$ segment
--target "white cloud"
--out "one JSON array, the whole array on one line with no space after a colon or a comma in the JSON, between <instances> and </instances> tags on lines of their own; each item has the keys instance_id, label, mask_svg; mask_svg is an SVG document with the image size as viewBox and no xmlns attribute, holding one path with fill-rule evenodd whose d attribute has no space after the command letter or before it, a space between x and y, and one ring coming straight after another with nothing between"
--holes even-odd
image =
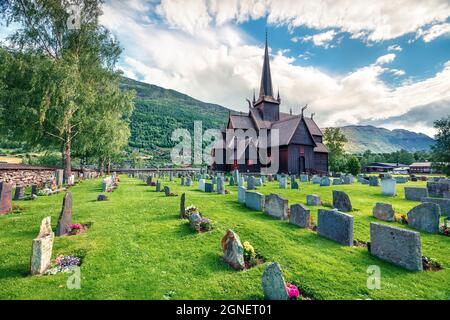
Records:
<instances>
[{"instance_id":1,"label":"white cloud","mask_svg":"<svg viewBox=\"0 0 450 320\"><path fill-rule=\"evenodd\" d=\"M450 15L450 2L446 0L431 0L427 1L405 0L380 0L376 1L368 0L353 1L345 0L336 0L332 1L322 0L311 1L307 0L226 0L193 0L189 1L177 0L162 0L157 11L167 22L172 27L192 33L198 28L203 28L212 24L219 26L234 21L241 22L267 16L268 22L277 25L286 25L291 29L302 26L320 30L333 28L341 32L349 32L352 38L360 38L370 41L381 41L396 38L411 32L415 33L421 28L428 25L443 23Z\"/></svg>"},{"instance_id":2,"label":"white cloud","mask_svg":"<svg viewBox=\"0 0 450 320\"><path fill-rule=\"evenodd\" d=\"M295 43L300 41L305 42L311 42L316 46L327 48L331 46L330 44L334 38L337 34L338 33L334 30L330 30L325 32L313 35L309 35L302 37L293 37L292 40Z\"/></svg>"},{"instance_id":3,"label":"white cloud","mask_svg":"<svg viewBox=\"0 0 450 320\"><path fill-rule=\"evenodd\" d=\"M394 44L396 45L392 45L388 47L388 51L396 51L401 52L403 50L401 46Z\"/></svg>"},{"instance_id":4,"label":"white cloud","mask_svg":"<svg viewBox=\"0 0 450 320\"><path fill-rule=\"evenodd\" d=\"M441 36L446 35L450 35L450 23L445 23L441 24L438 24L434 25L428 29L423 31L421 28L417 34L418 39L420 37L422 38L424 42L430 42Z\"/></svg>"},{"instance_id":5,"label":"white cloud","mask_svg":"<svg viewBox=\"0 0 450 320\"><path fill-rule=\"evenodd\" d=\"M380 57L376 60L375 64L377 65L381 65L388 64L394 61L396 57L396 55L392 53L391 54L387 54Z\"/></svg>"}]
</instances>

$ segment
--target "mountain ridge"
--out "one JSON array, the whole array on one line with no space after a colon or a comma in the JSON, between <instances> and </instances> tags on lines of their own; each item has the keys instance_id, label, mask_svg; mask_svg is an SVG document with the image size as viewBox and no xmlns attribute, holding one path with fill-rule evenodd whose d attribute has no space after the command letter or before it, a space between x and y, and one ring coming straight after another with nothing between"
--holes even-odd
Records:
<instances>
[{"instance_id":1,"label":"mountain ridge","mask_svg":"<svg viewBox=\"0 0 450 320\"><path fill-rule=\"evenodd\" d=\"M237 112L217 104L203 102L190 96L172 89L167 89L153 84L149 84L123 77L121 83L122 90L136 90L135 108L130 125L131 133L129 144L130 151L136 149L145 154L163 158L169 160L169 149L176 144L170 139L173 130L181 128L187 129L193 134L193 121L202 121L203 129L222 128L226 126L229 112ZM403 149L411 152L429 150L434 141L431 137L424 134L402 129L391 130L370 125L350 125L340 127L348 140L345 149L351 153L362 153L368 149L375 153L389 153Z\"/></svg>"}]
</instances>

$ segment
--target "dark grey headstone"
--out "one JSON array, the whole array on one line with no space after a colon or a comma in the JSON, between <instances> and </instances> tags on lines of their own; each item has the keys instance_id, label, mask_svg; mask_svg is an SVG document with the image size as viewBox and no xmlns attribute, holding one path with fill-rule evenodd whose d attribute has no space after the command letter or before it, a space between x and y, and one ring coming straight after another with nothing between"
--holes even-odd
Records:
<instances>
[{"instance_id":1,"label":"dark grey headstone","mask_svg":"<svg viewBox=\"0 0 450 320\"><path fill-rule=\"evenodd\" d=\"M38 186L36 185L32 185L32 189L31 194L33 195L37 195L38 191Z\"/></svg>"},{"instance_id":2,"label":"dark grey headstone","mask_svg":"<svg viewBox=\"0 0 450 320\"><path fill-rule=\"evenodd\" d=\"M410 187L406 187L404 188L405 194L405 198L406 200L417 201L421 201L422 198L427 197L428 197L428 189L426 188Z\"/></svg>"},{"instance_id":3,"label":"dark grey headstone","mask_svg":"<svg viewBox=\"0 0 450 320\"><path fill-rule=\"evenodd\" d=\"M23 186L16 186L14 197L14 200L20 200L24 199L25 193L25 187Z\"/></svg>"},{"instance_id":4,"label":"dark grey headstone","mask_svg":"<svg viewBox=\"0 0 450 320\"><path fill-rule=\"evenodd\" d=\"M238 189L238 202L241 203L245 203L246 189L245 187L241 186L239 186Z\"/></svg>"},{"instance_id":5,"label":"dark grey headstone","mask_svg":"<svg viewBox=\"0 0 450 320\"><path fill-rule=\"evenodd\" d=\"M157 180L156 185L156 192L160 192L161 190L161 184L160 180Z\"/></svg>"},{"instance_id":6,"label":"dark grey headstone","mask_svg":"<svg viewBox=\"0 0 450 320\"><path fill-rule=\"evenodd\" d=\"M433 203L425 202L415 207L408 212L408 225L412 228L430 233L438 233L439 231L440 208L437 204Z\"/></svg>"},{"instance_id":7,"label":"dark grey headstone","mask_svg":"<svg viewBox=\"0 0 450 320\"><path fill-rule=\"evenodd\" d=\"M4 182L0 182L0 215L10 213L12 210L12 185L8 183Z\"/></svg>"},{"instance_id":8,"label":"dark grey headstone","mask_svg":"<svg viewBox=\"0 0 450 320\"><path fill-rule=\"evenodd\" d=\"M205 192L210 193L214 192L214 185L211 183L205 183Z\"/></svg>"},{"instance_id":9,"label":"dark grey headstone","mask_svg":"<svg viewBox=\"0 0 450 320\"><path fill-rule=\"evenodd\" d=\"M353 246L353 228L354 220L353 216L347 214L336 210L329 210L319 209L318 214L318 223L317 230L318 234L332 240L347 246Z\"/></svg>"},{"instance_id":10,"label":"dark grey headstone","mask_svg":"<svg viewBox=\"0 0 450 320\"><path fill-rule=\"evenodd\" d=\"M152 182L152 176L148 176L147 179L147 185L150 186L151 186Z\"/></svg>"},{"instance_id":11,"label":"dark grey headstone","mask_svg":"<svg viewBox=\"0 0 450 320\"><path fill-rule=\"evenodd\" d=\"M295 181L294 180L291 184L291 189L299 189L299 186L297 182Z\"/></svg>"},{"instance_id":12,"label":"dark grey headstone","mask_svg":"<svg viewBox=\"0 0 450 320\"><path fill-rule=\"evenodd\" d=\"M427 186L428 192L430 197L443 197L445 191L449 191L450 187L450 185L444 182L427 182Z\"/></svg>"},{"instance_id":13,"label":"dark grey headstone","mask_svg":"<svg viewBox=\"0 0 450 320\"><path fill-rule=\"evenodd\" d=\"M262 280L262 285L265 299L270 300L289 300L289 296L286 289L286 284L282 272L281 268L279 264L274 262L269 264L266 268L263 273Z\"/></svg>"},{"instance_id":14,"label":"dark grey headstone","mask_svg":"<svg viewBox=\"0 0 450 320\"><path fill-rule=\"evenodd\" d=\"M163 190L165 194L166 197L170 196L170 188L168 186L164 186Z\"/></svg>"},{"instance_id":15,"label":"dark grey headstone","mask_svg":"<svg viewBox=\"0 0 450 320\"><path fill-rule=\"evenodd\" d=\"M387 221L391 221L389 222L395 221L395 213L393 208L391 204L381 203L376 203L376 204L373 209L373 216L378 219L380 220Z\"/></svg>"},{"instance_id":16,"label":"dark grey headstone","mask_svg":"<svg viewBox=\"0 0 450 320\"><path fill-rule=\"evenodd\" d=\"M369 179L369 185L372 186L377 186L379 185L379 181L378 177L374 176L370 176Z\"/></svg>"},{"instance_id":17,"label":"dark grey headstone","mask_svg":"<svg viewBox=\"0 0 450 320\"><path fill-rule=\"evenodd\" d=\"M265 197L264 209L264 212L269 215L278 219L287 219L288 217L288 200L283 198L280 196L276 194L271 194Z\"/></svg>"},{"instance_id":18,"label":"dark grey headstone","mask_svg":"<svg viewBox=\"0 0 450 320\"><path fill-rule=\"evenodd\" d=\"M108 199L106 195L100 194L99 196L98 194L97 201L107 201Z\"/></svg>"},{"instance_id":19,"label":"dark grey headstone","mask_svg":"<svg viewBox=\"0 0 450 320\"><path fill-rule=\"evenodd\" d=\"M56 230L56 236L61 236L66 235L71 231L70 226L72 223L72 196L71 192L67 192L64 197L63 201L62 210L60 214Z\"/></svg>"},{"instance_id":20,"label":"dark grey headstone","mask_svg":"<svg viewBox=\"0 0 450 320\"><path fill-rule=\"evenodd\" d=\"M185 193L182 193L180 200L180 218L183 218L185 214Z\"/></svg>"},{"instance_id":21,"label":"dark grey headstone","mask_svg":"<svg viewBox=\"0 0 450 320\"><path fill-rule=\"evenodd\" d=\"M320 180L320 186L329 186L331 185L331 181L330 178L326 177L322 177Z\"/></svg>"},{"instance_id":22,"label":"dark grey headstone","mask_svg":"<svg viewBox=\"0 0 450 320\"><path fill-rule=\"evenodd\" d=\"M249 176L247 180L247 190L254 190L255 188L255 178L253 176Z\"/></svg>"},{"instance_id":23,"label":"dark grey headstone","mask_svg":"<svg viewBox=\"0 0 450 320\"><path fill-rule=\"evenodd\" d=\"M290 220L289 218L290 223L298 226L302 228L308 228L310 225L310 212L309 208L308 208L302 204L293 204L295 205L291 205L290 210Z\"/></svg>"},{"instance_id":24,"label":"dark grey headstone","mask_svg":"<svg viewBox=\"0 0 450 320\"><path fill-rule=\"evenodd\" d=\"M349 197L345 192L336 190L333 190L333 207L339 210L339 211L348 212L352 211L352 205Z\"/></svg>"},{"instance_id":25,"label":"dark grey headstone","mask_svg":"<svg viewBox=\"0 0 450 320\"><path fill-rule=\"evenodd\" d=\"M424 203L428 202L429 203L433 203L437 204L440 208L440 212L442 216L445 216L450 217L450 199L444 198L431 198L427 197L429 198L423 198L420 200Z\"/></svg>"},{"instance_id":26,"label":"dark grey headstone","mask_svg":"<svg viewBox=\"0 0 450 320\"><path fill-rule=\"evenodd\" d=\"M320 196L312 194L314 195L307 195L307 205L316 206L320 206L321 204Z\"/></svg>"},{"instance_id":27,"label":"dark grey headstone","mask_svg":"<svg viewBox=\"0 0 450 320\"><path fill-rule=\"evenodd\" d=\"M402 267L412 271L421 271L423 267L422 264L422 256L420 236L418 232L399 228L377 223L370 223L370 253L375 256L381 259Z\"/></svg>"}]
</instances>

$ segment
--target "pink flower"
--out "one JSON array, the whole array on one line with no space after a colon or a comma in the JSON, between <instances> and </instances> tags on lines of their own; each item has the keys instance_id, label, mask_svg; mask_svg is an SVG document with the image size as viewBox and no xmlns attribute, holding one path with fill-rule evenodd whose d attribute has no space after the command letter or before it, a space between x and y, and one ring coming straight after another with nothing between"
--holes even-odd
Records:
<instances>
[{"instance_id":1,"label":"pink flower","mask_svg":"<svg viewBox=\"0 0 450 320\"><path fill-rule=\"evenodd\" d=\"M291 299L295 299L299 297L300 296L300 292L297 286L293 285L289 283L286 283L286 289L288 294Z\"/></svg>"},{"instance_id":2,"label":"pink flower","mask_svg":"<svg viewBox=\"0 0 450 320\"><path fill-rule=\"evenodd\" d=\"M82 228L81 224L73 224L69 226L71 227L69 228L74 229L81 229Z\"/></svg>"}]
</instances>

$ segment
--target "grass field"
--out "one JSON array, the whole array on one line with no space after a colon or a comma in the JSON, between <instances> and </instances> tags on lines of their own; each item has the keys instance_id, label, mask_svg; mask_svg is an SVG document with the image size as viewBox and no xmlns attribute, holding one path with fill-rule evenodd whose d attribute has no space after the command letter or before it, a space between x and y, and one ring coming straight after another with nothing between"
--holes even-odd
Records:
<instances>
[{"instance_id":1,"label":"grass field","mask_svg":"<svg viewBox=\"0 0 450 320\"><path fill-rule=\"evenodd\" d=\"M319 236L310 230L300 229L284 221L275 220L259 212L249 210L237 202L237 187L228 187L233 194L227 195L209 194L197 191L197 183L192 187L181 187L178 178L174 182L164 181L161 186L169 185L176 194L186 191L186 205L195 204L203 214L215 222L216 227L212 232L197 234L190 230L186 221L179 220L179 197L165 197L139 180L122 177L120 187L111 194L108 202L97 202L96 197L101 191L101 180L85 181L71 189L73 196L74 222L93 222L92 228L85 234L69 237L55 238L53 256L60 254L77 254L83 256L81 290L69 290L66 286L67 274L32 277L28 275L32 239L37 235L42 218L51 215L54 228L61 208L63 194L41 198L35 201L19 201L14 204L23 208L22 212L0 217L0 299L262 299L261 277L265 264L238 273L221 261L220 240L229 227L239 234L242 241L250 241L267 260L280 262L287 280L299 284L301 290L316 299L450 299L450 237L421 233L423 254L437 259L445 268L437 272L410 272L372 257L364 247L345 247ZM278 193L289 199L289 203L306 203L306 194L317 193L324 201L332 202L332 189L344 190L348 193L357 211L351 213L355 218L355 239L369 241L369 223L376 220L371 217L372 207L377 202L391 202L398 213L405 213L418 203L404 200L403 185L397 185L399 196L392 198L380 195L380 188L360 184L326 187L300 182L300 190L280 190L275 181L259 189L263 194ZM366 285L368 268L371 264L381 267L381 290L369 290ZM424 186L425 182L410 182L405 185ZM317 222L317 208L311 207L313 216ZM389 224L400 227L406 227L394 222Z\"/></svg>"}]
</instances>

